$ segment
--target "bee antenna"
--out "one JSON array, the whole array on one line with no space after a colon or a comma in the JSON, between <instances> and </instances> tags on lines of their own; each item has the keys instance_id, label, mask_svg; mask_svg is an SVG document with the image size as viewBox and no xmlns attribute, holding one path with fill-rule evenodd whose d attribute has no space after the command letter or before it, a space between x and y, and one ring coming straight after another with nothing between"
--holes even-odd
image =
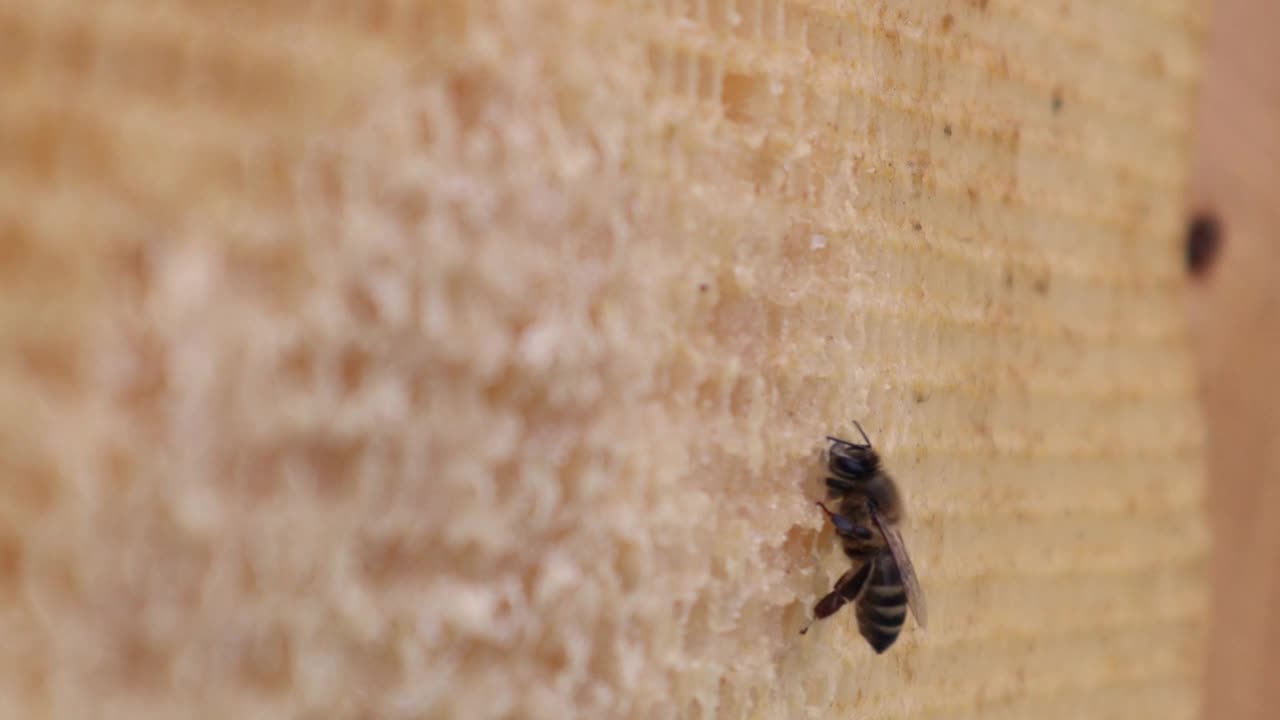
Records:
<instances>
[{"instance_id":1,"label":"bee antenna","mask_svg":"<svg viewBox=\"0 0 1280 720\"><path fill-rule=\"evenodd\" d=\"M825 436L831 442L856 448L861 448L870 449L872 444L865 432L857 421L853 422L859 431L865 443L861 445L843 439L831 436Z\"/></svg>"},{"instance_id":2,"label":"bee antenna","mask_svg":"<svg viewBox=\"0 0 1280 720\"><path fill-rule=\"evenodd\" d=\"M860 433L865 441L866 447L870 448L872 444L862 427L858 421L854 420L853 423Z\"/></svg>"}]
</instances>

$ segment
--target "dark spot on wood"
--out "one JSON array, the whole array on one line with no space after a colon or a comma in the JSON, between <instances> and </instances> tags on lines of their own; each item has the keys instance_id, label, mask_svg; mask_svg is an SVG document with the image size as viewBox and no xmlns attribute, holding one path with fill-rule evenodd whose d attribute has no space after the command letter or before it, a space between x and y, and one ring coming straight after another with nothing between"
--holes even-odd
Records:
<instances>
[{"instance_id":1,"label":"dark spot on wood","mask_svg":"<svg viewBox=\"0 0 1280 720\"><path fill-rule=\"evenodd\" d=\"M1063 100L1061 88L1055 88L1052 94L1051 101L1051 109L1056 114L1063 108Z\"/></svg>"},{"instance_id":2,"label":"dark spot on wood","mask_svg":"<svg viewBox=\"0 0 1280 720\"><path fill-rule=\"evenodd\" d=\"M698 287L699 291L702 292L707 292L709 288L708 284L704 283L700 283Z\"/></svg>"},{"instance_id":3,"label":"dark spot on wood","mask_svg":"<svg viewBox=\"0 0 1280 720\"><path fill-rule=\"evenodd\" d=\"M988 8L989 0L977 0L976 5L980 11L984 11Z\"/></svg>"},{"instance_id":4,"label":"dark spot on wood","mask_svg":"<svg viewBox=\"0 0 1280 720\"><path fill-rule=\"evenodd\" d=\"M1185 245L1186 260L1188 272L1194 277L1202 277L1206 275L1220 251L1222 242L1221 237L1221 225L1215 216L1208 214L1201 214L1194 217L1187 227Z\"/></svg>"},{"instance_id":5,"label":"dark spot on wood","mask_svg":"<svg viewBox=\"0 0 1280 720\"><path fill-rule=\"evenodd\" d=\"M943 130L945 137L952 137L952 128L950 124L945 124Z\"/></svg>"},{"instance_id":6,"label":"dark spot on wood","mask_svg":"<svg viewBox=\"0 0 1280 720\"><path fill-rule=\"evenodd\" d=\"M6 597L11 594L15 594L14 589L19 587L24 580L24 569L25 561L23 540L15 534L5 533L0 539L0 577L4 582L2 588Z\"/></svg>"},{"instance_id":7,"label":"dark spot on wood","mask_svg":"<svg viewBox=\"0 0 1280 720\"><path fill-rule=\"evenodd\" d=\"M950 31L954 24L954 17L950 14L945 14L941 21L941 28L944 33Z\"/></svg>"},{"instance_id":8,"label":"dark spot on wood","mask_svg":"<svg viewBox=\"0 0 1280 720\"><path fill-rule=\"evenodd\" d=\"M350 393L358 392L363 386L373 364L373 357L369 351L354 342L341 349L338 356L338 372L343 389Z\"/></svg>"},{"instance_id":9,"label":"dark spot on wood","mask_svg":"<svg viewBox=\"0 0 1280 720\"><path fill-rule=\"evenodd\" d=\"M1004 272L1003 281L1006 289L1012 289L1014 284L1014 276L1011 268L1006 267Z\"/></svg>"},{"instance_id":10,"label":"dark spot on wood","mask_svg":"<svg viewBox=\"0 0 1280 720\"><path fill-rule=\"evenodd\" d=\"M1050 273L1046 270L1044 274L1036 278L1033 283L1033 289L1037 294L1046 295L1050 289L1051 283Z\"/></svg>"},{"instance_id":11,"label":"dark spot on wood","mask_svg":"<svg viewBox=\"0 0 1280 720\"><path fill-rule=\"evenodd\" d=\"M922 229L922 225L921 223L917 221L918 222L913 222L912 226L914 231L921 231Z\"/></svg>"},{"instance_id":12,"label":"dark spot on wood","mask_svg":"<svg viewBox=\"0 0 1280 720\"><path fill-rule=\"evenodd\" d=\"M764 93L761 88L766 84L759 78L745 73L727 73L722 81L721 100L727 120L735 122L747 122L753 119L760 110Z\"/></svg>"},{"instance_id":13,"label":"dark spot on wood","mask_svg":"<svg viewBox=\"0 0 1280 720\"><path fill-rule=\"evenodd\" d=\"M976 188L972 186L968 186L966 189L968 197L971 202L977 202L978 197L978 193Z\"/></svg>"},{"instance_id":14,"label":"dark spot on wood","mask_svg":"<svg viewBox=\"0 0 1280 720\"><path fill-rule=\"evenodd\" d=\"M923 391L918 389L913 391L913 399L916 404L921 404L928 400L929 396Z\"/></svg>"}]
</instances>

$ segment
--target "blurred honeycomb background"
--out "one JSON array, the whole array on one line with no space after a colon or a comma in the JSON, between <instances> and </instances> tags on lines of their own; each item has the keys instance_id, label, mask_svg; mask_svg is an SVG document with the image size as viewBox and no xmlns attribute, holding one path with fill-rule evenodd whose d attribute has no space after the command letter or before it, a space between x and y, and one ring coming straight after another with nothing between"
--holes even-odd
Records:
<instances>
[{"instance_id":1,"label":"blurred honeycomb background","mask_svg":"<svg viewBox=\"0 0 1280 720\"><path fill-rule=\"evenodd\" d=\"M837 0L198 2L0 3L0 619L0 714L6 717L809 717L956 718L1197 717L1203 702L1208 537L1202 519L1205 453L1196 370L1185 322L1182 244L1207 17L1199 2L844 2ZM846 566L818 511L824 434L849 432L855 418L867 428L910 500L906 535L929 595L933 621L876 658L845 613L798 636L812 605Z\"/></svg>"}]
</instances>

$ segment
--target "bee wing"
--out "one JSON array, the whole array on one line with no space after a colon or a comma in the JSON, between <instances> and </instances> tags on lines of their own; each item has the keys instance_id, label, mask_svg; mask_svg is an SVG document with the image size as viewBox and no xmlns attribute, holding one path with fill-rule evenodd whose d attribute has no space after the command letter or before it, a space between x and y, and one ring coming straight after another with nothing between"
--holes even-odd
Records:
<instances>
[{"instance_id":1,"label":"bee wing","mask_svg":"<svg viewBox=\"0 0 1280 720\"><path fill-rule=\"evenodd\" d=\"M903 582L909 606L920 628L927 627L927 610L924 595L901 536L896 526L884 519L876 509L872 508L871 515L886 541L892 556L899 569Z\"/></svg>"}]
</instances>

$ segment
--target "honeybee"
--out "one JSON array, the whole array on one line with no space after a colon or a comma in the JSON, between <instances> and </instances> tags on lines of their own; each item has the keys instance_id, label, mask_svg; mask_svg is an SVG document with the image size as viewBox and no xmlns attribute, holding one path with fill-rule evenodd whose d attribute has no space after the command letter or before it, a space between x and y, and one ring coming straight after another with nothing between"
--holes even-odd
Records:
<instances>
[{"instance_id":1,"label":"honeybee","mask_svg":"<svg viewBox=\"0 0 1280 720\"><path fill-rule=\"evenodd\" d=\"M898 528L903 516L901 497L893 480L883 468L879 457L861 426L854 421L865 443L859 444L829 436L828 468L832 476L825 479L829 500L839 500L838 512L833 512L822 502L816 503L831 521L853 566L838 579L831 592L815 604L815 621L828 617L850 602L854 602L860 632L877 654L883 653L896 641L905 622L908 607L921 628L926 627L927 619L924 597ZM812 620L800 633L807 632Z\"/></svg>"}]
</instances>

